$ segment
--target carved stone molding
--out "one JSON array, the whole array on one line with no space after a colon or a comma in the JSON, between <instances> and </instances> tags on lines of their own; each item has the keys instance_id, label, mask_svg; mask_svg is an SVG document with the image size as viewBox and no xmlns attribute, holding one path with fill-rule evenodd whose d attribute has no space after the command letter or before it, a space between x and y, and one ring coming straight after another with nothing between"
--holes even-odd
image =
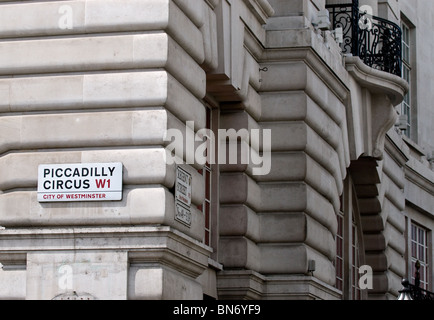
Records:
<instances>
[{"instance_id":1,"label":"carved stone molding","mask_svg":"<svg viewBox=\"0 0 434 320\"><path fill-rule=\"evenodd\" d=\"M207 73L207 91L217 100L221 102L234 102L245 101L248 97L252 84L256 89L259 87L260 67L257 61L258 56L262 54L263 47L265 42L265 31L262 27L266 22L270 15L274 12L267 0L248 0L240 1L220 0L215 9L217 29L218 65L215 69L211 70Z\"/></svg>"},{"instance_id":2,"label":"carved stone molding","mask_svg":"<svg viewBox=\"0 0 434 320\"><path fill-rule=\"evenodd\" d=\"M361 107L362 111L361 125L363 129L364 151L363 156L370 157L380 160L383 158L385 137L387 133L393 126L396 122L398 116L394 108L403 101L405 95L409 89L408 83L400 77L369 67L362 62L359 57L349 56L345 58L346 68L349 73L363 90Z\"/></svg>"}]
</instances>

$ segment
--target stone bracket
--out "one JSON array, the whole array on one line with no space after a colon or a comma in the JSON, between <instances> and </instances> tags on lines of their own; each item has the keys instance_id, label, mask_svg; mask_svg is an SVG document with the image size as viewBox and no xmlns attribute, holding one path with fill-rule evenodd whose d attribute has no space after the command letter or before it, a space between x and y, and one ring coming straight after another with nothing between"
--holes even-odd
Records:
<instances>
[{"instance_id":1,"label":"stone bracket","mask_svg":"<svg viewBox=\"0 0 434 320\"><path fill-rule=\"evenodd\" d=\"M370 157L380 160L383 158L385 137L387 133L393 126L396 122L398 116L394 108L403 101L405 95L409 89L408 83L400 77L372 68L364 64L359 57L347 56L345 59L346 68L349 73L364 90L361 105L363 116L361 120L361 125L363 129L363 133L364 149L363 156Z\"/></svg>"}]
</instances>

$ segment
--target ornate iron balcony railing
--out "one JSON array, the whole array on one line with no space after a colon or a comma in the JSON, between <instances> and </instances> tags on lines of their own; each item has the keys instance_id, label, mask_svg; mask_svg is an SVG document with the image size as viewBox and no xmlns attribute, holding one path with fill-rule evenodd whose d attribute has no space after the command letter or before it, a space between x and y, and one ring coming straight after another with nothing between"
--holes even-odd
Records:
<instances>
[{"instance_id":1,"label":"ornate iron balcony railing","mask_svg":"<svg viewBox=\"0 0 434 320\"><path fill-rule=\"evenodd\" d=\"M407 279L403 279L402 282L403 288L399 291L399 295L398 300L425 300L434 301L434 293L421 288L420 287L421 282L420 277L420 269L421 265L419 261L416 261L415 266L416 271L415 272L415 284L410 284Z\"/></svg>"},{"instance_id":2,"label":"ornate iron balcony railing","mask_svg":"<svg viewBox=\"0 0 434 320\"><path fill-rule=\"evenodd\" d=\"M365 12L360 12L358 0L353 0L352 3L330 5L326 6L330 13L331 20L333 31L341 27L343 35L343 42L341 45L343 53L351 54L359 57L367 65L373 68L393 74L401 77L402 59L402 32L400 27L394 23L378 17L369 15Z\"/></svg>"},{"instance_id":3,"label":"ornate iron balcony railing","mask_svg":"<svg viewBox=\"0 0 434 320\"><path fill-rule=\"evenodd\" d=\"M413 300L427 300L434 301L434 293L431 292L416 286L411 284L409 284L410 289L410 293L413 298Z\"/></svg>"},{"instance_id":4,"label":"ornate iron balcony railing","mask_svg":"<svg viewBox=\"0 0 434 320\"><path fill-rule=\"evenodd\" d=\"M399 291L400 295L397 300L423 300L434 301L434 293L431 292L423 289L416 285L410 284L408 280L404 278L402 282L403 288Z\"/></svg>"}]
</instances>

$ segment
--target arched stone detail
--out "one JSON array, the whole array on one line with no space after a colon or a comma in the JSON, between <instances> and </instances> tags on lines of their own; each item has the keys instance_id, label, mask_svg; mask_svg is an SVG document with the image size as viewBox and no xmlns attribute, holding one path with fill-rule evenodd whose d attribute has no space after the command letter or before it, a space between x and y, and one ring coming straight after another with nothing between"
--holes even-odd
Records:
<instances>
[{"instance_id":1,"label":"arched stone detail","mask_svg":"<svg viewBox=\"0 0 434 320\"><path fill-rule=\"evenodd\" d=\"M350 167L350 173L354 183L355 192L360 210L361 226L364 250L365 252L365 263L373 268L373 288L368 291L368 299L383 299L397 295L395 282L404 275L404 271L400 263L396 265L395 256L405 253L405 248L401 246L400 238L404 237L400 230L391 224L388 217L387 199L394 192L395 186L388 183L387 171L386 174L382 168L382 163L372 158L360 158L359 160L353 161Z\"/></svg>"}]
</instances>

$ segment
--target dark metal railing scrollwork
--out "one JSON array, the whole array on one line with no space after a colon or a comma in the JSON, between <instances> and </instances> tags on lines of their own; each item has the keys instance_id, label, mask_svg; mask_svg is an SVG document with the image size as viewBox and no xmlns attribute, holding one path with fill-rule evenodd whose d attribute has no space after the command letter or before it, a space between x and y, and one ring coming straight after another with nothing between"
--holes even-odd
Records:
<instances>
[{"instance_id":1,"label":"dark metal railing scrollwork","mask_svg":"<svg viewBox=\"0 0 434 320\"><path fill-rule=\"evenodd\" d=\"M359 50L358 55L368 66L400 76L401 76L401 68L402 64L401 59L402 41L401 28L395 24L382 18L372 16L372 28L359 31Z\"/></svg>"},{"instance_id":2,"label":"dark metal railing scrollwork","mask_svg":"<svg viewBox=\"0 0 434 320\"><path fill-rule=\"evenodd\" d=\"M358 0L353 0L351 3L330 5L326 6L330 13L332 28L334 31L341 27L343 38L341 46L343 53L359 57L367 66L399 76L401 76L402 58L401 59L402 45L402 32L400 27L394 23L378 17L370 15L366 12L360 12Z\"/></svg>"},{"instance_id":3,"label":"dark metal railing scrollwork","mask_svg":"<svg viewBox=\"0 0 434 320\"><path fill-rule=\"evenodd\" d=\"M410 284L409 283L410 293L411 297L412 295L413 300L425 300L434 301L434 293L431 292L423 289L414 285Z\"/></svg>"},{"instance_id":4,"label":"dark metal railing scrollwork","mask_svg":"<svg viewBox=\"0 0 434 320\"><path fill-rule=\"evenodd\" d=\"M359 28L358 26L359 20L357 19L359 10L358 1L353 1L353 3L341 4L330 5L326 6L330 13L332 26L333 31L339 29L337 28L342 28L343 38L342 49L343 53L357 55L358 49L358 32Z\"/></svg>"},{"instance_id":5,"label":"dark metal railing scrollwork","mask_svg":"<svg viewBox=\"0 0 434 320\"><path fill-rule=\"evenodd\" d=\"M403 279L402 282L403 288L399 291L399 295L398 300L423 300L434 301L434 293L424 289L420 288L420 275L419 271L420 267L420 263L418 260L415 264L416 271L415 272L415 283L411 284L407 279Z\"/></svg>"}]
</instances>

